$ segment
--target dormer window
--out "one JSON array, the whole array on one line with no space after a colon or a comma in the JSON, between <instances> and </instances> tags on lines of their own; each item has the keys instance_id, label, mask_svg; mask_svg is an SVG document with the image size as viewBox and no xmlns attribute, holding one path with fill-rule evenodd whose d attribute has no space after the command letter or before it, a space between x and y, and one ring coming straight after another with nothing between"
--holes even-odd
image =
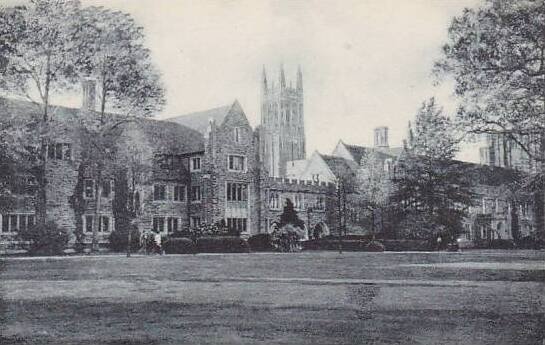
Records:
<instances>
[{"instance_id":1,"label":"dormer window","mask_svg":"<svg viewBox=\"0 0 545 345\"><path fill-rule=\"evenodd\" d=\"M191 159L191 171L200 171L201 169L201 158L199 157L194 157L192 158Z\"/></svg>"}]
</instances>

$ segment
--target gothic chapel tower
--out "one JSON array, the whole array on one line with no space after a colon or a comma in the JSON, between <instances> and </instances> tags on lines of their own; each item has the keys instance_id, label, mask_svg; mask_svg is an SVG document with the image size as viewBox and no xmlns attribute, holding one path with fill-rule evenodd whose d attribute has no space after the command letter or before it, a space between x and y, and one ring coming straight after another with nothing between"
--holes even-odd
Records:
<instances>
[{"instance_id":1,"label":"gothic chapel tower","mask_svg":"<svg viewBox=\"0 0 545 345\"><path fill-rule=\"evenodd\" d=\"M296 160L306 159L304 121L302 72L299 66L297 73L296 87L286 85L286 81L283 66L281 66L278 87L273 81L269 84L264 67L262 77L262 93L261 124L262 132L261 137L262 162L270 177L286 177L286 162Z\"/></svg>"}]
</instances>

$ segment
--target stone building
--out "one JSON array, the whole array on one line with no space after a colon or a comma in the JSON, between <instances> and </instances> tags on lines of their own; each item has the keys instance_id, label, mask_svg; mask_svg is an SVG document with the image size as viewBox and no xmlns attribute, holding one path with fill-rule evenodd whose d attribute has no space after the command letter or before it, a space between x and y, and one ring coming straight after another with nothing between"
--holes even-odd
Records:
<instances>
[{"instance_id":1,"label":"stone building","mask_svg":"<svg viewBox=\"0 0 545 345\"><path fill-rule=\"evenodd\" d=\"M339 142L330 156L315 152L306 160L302 72L298 70L295 88L287 84L282 68L278 86L268 80L263 70L261 122L257 128L252 128L240 103L236 101L226 106L195 113L172 117L165 120L139 119L119 126L116 152L120 155L105 167L97 166L87 152L85 128L96 120L94 82L84 80L82 109L51 106L50 134L45 144L47 191L47 217L74 234L81 233L84 242L90 243L94 235L98 243L106 244L110 232L125 221L119 205L129 205L135 223L140 230L152 230L167 233L222 221L232 230L246 237L257 233L274 231L287 199L291 200L304 223L308 237L330 233L337 234L344 228L352 232L366 232L368 227L361 222L362 211L346 181L354 180L366 152L376 152L388 174L395 174L397 160L404 151L402 147L391 147L388 141L388 127L379 127L374 132L375 146L370 148ZM482 208L474 208L467 225L468 238L511 237L515 216L521 233L531 232L531 214L523 204L512 204L498 185L474 173L475 186L481 193ZM11 187L15 201L0 208L0 242L14 244L19 229L28 228L36 222L36 182L31 174L23 170ZM0 120L27 123L39 115L39 108L28 102L0 97ZM490 199L496 207L490 213Z\"/></svg>"},{"instance_id":2,"label":"stone building","mask_svg":"<svg viewBox=\"0 0 545 345\"><path fill-rule=\"evenodd\" d=\"M84 80L82 109L51 106L51 113L56 115L51 123L52 131L46 148L47 162L47 218L56 221L58 225L70 231L73 244L77 233L82 233L84 243L90 243L94 235L97 242L105 245L109 234L120 222L120 215L116 205L130 204L135 224L142 230L153 230L165 233L223 221L230 229L246 237L259 232L273 231L287 199L291 199L303 217L310 233L328 234L331 214L326 211L334 200L330 196L333 187L324 182L300 181L271 176L268 169L274 169L274 175L285 174L285 162L290 159L305 157L302 93L302 76L299 69L296 88L287 87L283 76L278 90L272 84L263 103L278 107L275 113L262 113L264 125L253 130L238 100L227 106L196 113L173 117L166 120L140 119L121 125L117 143L118 161L101 168L91 164L85 148L85 126L98 115L94 110L94 83ZM35 190L32 186L32 176L21 172L22 187L16 196L17 202L6 206L0 216L0 241L14 244L18 229L31 226L36 222L35 203ZM4 121L14 115L23 122L38 115L39 108L27 102L1 98L0 115ZM278 153L277 158L263 158L272 150ZM273 149L265 152L259 149L266 146Z\"/></svg>"}]
</instances>

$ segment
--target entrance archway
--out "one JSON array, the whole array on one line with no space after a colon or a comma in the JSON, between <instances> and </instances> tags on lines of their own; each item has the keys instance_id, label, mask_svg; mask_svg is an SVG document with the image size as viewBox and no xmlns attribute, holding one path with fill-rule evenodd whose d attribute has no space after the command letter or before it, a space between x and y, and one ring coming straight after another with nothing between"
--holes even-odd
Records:
<instances>
[{"instance_id":1,"label":"entrance archway","mask_svg":"<svg viewBox=\"0 0 545 345\"><path fill-rule=\"evenodd\" d=\"M320 222L316 224L313 229L313 238L316 239L322 238L329 235L330 233L328 226L324 222Z\"/></svg>"}]
</instances>

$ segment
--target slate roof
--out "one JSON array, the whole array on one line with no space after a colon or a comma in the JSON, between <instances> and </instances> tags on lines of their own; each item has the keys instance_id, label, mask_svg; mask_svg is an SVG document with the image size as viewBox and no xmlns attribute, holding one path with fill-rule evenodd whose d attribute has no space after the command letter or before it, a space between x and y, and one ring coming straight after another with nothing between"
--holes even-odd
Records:
<instances>
[{"instance_id":1,"label":"slate roof","mask_svg":"<svg viewBox=\"0 0 545 345\"><path fill-rule=\"evenodd\" d=\"M455 169L462 172L470 182L488 186L500 186L516 182L520 182L521 180L527 173L517 170L494 166L485 165L457 160L452 159L444 162L444 166L450 166ZM424 157L407 153L402 159L402 160L423 158Z\"/></svg>"},{"instance_id":2,"label":"slate roof","mask_svg":"<svg viewBox=\"0 0 545 345\"><path fill-rule=\"evenodd\" d=\"M156 151L168 152L175 154L179 154L193 152L199 152L204 150L204 138L202 134L195 130L180 124L158 120L151 118L138 118L135 123L123 125L129 127L132 126L137 126L145 135L150 143ZM41 118L41 113L39 106L27 101L16 99L0 97L0 121L19 121L26 122L32 117ZM61 106L51 106L49 111L52 119L66 124L77 125L80 123L84 115L80 109ZM114 116L116 114L108 114Z\"/></svg>"},{"instance_id":3,"label":"slate roof","mask_svg":"<svg viewBox=\"0 0 545 345\"><path fill-rule=\"evenodd\" d=\"M208 127L210 120L214 120L218 126L221 125L232 107L232 105L228 105L203 111L200 111L178 116L172 117L165 119L167 121L177 123L195 130L203 134L205 133Z\"/></svg>"},{"instance_id":4,"label":"slate roof","mask_svg":"<svg viewBox=\"0 0 545 345\"><path fill-rule=\"evenodd\" d=\"M403 150L403 147L380 148L371 148L355 145L344 144L348 150L352 155L357 163L359 164L363 156L367 154L371 150L375 150L378 154L379 158L384 159L391 158L395 158L399 156Z\"/></svg>"},{"instance_id":5,"label":"slate roof","mask_svg":"<svg viewBox=\"0 0 545 345\"><path fill-rule=\"evenodd\" d=\"M323 159L335 176L339 177L340 176L355 174L358 168L358 164L357 163L342 157L321 154L322 159Z\"/></svg>"},{"instance_id":6,"label":"slate roof","mask_svg":"<svg viewBox=\"0 0 545 345\"><path fill-rule=\"evenodd\" d=\"M179 124L165 121L146 118L138 121L137 125L144 133L156 151L175 154L180 154L194 152L200 152L204 151L204 138L202 134L195 130Z\"/></svg>"}]
</instances>

